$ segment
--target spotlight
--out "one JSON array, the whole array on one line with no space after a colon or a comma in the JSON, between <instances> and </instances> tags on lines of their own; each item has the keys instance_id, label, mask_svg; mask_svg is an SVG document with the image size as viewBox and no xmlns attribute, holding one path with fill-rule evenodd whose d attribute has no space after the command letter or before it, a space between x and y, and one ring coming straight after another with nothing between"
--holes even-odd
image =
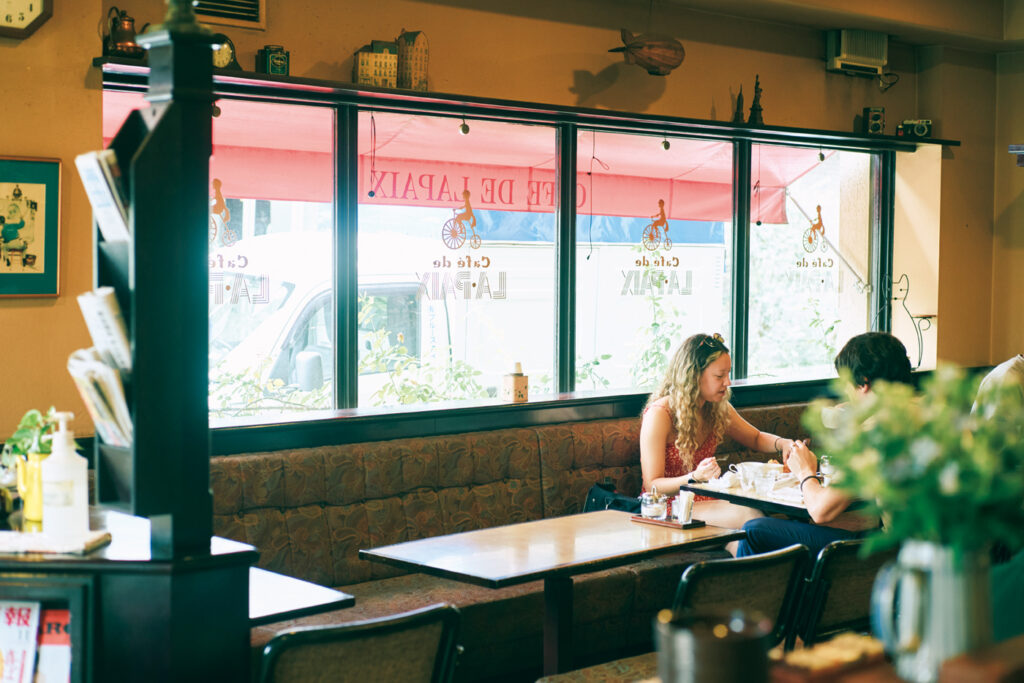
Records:
<instances>
[{"instance_id":1,"label":"spotlight","mask_svg":"<svg viewBox=\"0 0 1024 683\"><path fill-rule=\"evenodd\" d=\"M461 124L459 127L459 131L462 135L466 135L469 133L470 129L469 125L466 122L464 116Z\"/></svg>"}]
</instances>

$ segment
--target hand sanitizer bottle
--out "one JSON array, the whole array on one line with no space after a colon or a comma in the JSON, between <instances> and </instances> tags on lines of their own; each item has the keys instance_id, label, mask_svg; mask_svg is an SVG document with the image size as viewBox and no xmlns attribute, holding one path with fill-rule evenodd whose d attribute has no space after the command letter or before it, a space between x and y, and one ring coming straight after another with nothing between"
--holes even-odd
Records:
<instances>
[{"instance_id":1,"label":"hand sanitizer bottle","mask_svg":"<svg viewBox=\"0 0 1024 683\"><path fill-rule=\"evenodd\" d=\"M84 542L89 532L89 510L88 505L87 460L75 452L74 435L67 428L67 422L74 417L71 412L56 413L59 426L53 437L51 454L41 464L43 533L55 541L70 543Z\"/></svg>"}]
</instances>

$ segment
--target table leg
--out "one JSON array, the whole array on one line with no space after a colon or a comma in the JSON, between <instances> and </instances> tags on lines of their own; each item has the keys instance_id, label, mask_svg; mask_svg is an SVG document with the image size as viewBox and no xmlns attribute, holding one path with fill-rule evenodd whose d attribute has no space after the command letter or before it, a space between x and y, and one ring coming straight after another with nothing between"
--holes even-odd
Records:
<instances>
[{"instance_id":1,"label":"table leg","mask_svg":"<svg viewBox=\"0 0 1024 683\"><path fill-rule=\"evenodd\" d=\"M573 601L572 580L571 576L552 576L544 579L544 598L545 602L544 623L544 662L543 671L544 675L550 675L570 670L572 663L572 633Z\"/></svg>"}]
</instances>

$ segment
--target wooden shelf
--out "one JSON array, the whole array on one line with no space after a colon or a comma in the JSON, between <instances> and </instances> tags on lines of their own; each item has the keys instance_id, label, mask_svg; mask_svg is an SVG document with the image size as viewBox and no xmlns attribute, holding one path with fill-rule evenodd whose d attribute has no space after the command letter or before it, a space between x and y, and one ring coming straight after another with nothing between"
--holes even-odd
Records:
<instances>
[{"instance_id":1,"label":"wooden shelf","mask_svg":"<svg viewBox=\"0 0 1024 683\"><path fill-rule=\"evenodd\" d=\"M752 126L719 121L660 116L495 99L452 94L360 86L344 82L288 76L278 76L245 71L214 69L214 88L217 94L247 96L311 103L341 103L370 107L377 111L412 109L426 113L445 113L487 118L555 123L565 123L611 129L649 129L659 134L729 137L759 142L786 143L854 149L913 151L920 145L960 146L959 140L881 135L779 126ZM150 69L141 61L99 57L93 60L93 66L102 69L104 86L138 90L146 86Z\"/></svg>"}]
</instances>

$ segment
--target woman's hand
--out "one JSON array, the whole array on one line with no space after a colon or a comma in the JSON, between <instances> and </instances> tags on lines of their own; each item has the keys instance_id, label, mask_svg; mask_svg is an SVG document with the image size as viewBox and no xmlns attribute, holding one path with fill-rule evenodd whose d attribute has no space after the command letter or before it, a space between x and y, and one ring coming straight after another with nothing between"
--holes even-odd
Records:
<instances>
[{"instance_id":1,"label":"woman's hand","mask_svg":"<svg viewBox=\"0 0 1024 683\"><path fill-rule=\"evenodd\" d=\"M817 473L817 457L807 446L806 442L802 441L794 441L786 457L786 464L791 472L800 480Z\"/></svg>"},{"instance_id":2,"label":"woman's hand","mask_svg":"<svg viewBox=\"0 0 1024 683\"><path fill-rule=\"evenodd\" d=\"M714 455L702 460L697 466L691 474L691 481L708 481L716 478L720 476L721 470Z\"/></svg>"}]
</instances>

